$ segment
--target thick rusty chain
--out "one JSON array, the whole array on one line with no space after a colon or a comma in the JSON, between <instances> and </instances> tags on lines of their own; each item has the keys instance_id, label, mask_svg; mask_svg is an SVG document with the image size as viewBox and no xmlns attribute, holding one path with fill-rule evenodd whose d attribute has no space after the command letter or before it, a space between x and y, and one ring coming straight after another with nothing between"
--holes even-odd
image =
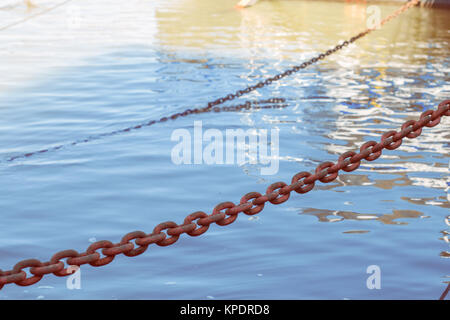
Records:
<instances>
[{"instance_id":1,"label":"thick rusty chain","mask_svg":"<svg viewBox=\"0 0 450 320\"><path fill-rule=\"evenodd\" d=\"M392 14L381 21L378 27L369 28L355 36L318 55L303 63L292 67L284 72L268 78L244 89L239 90L234 93L229 94L223 97L207 103L207 106L202 108L190 108L178 113L163 117L158 120L152 120L145 123L139 124L111 132L100 134L66 144L59 145L10 157L5 161L10 162L23 158L28 158L36 155L58 150L68 146L73 146L93 141L106 136L110 136L129 132L170 120L174 120L181 117L193 114L197 114L209 112L212 110L219 112L214 107L233 100L258 89L262 88L293 74L313 64L338 51L380 27L410 8L418 4L421 0L412 0L402 6ZM240 105L248 104L246 103Z\"/></svg>"},{"instance_id":2,"label":"thick rusty chain","mask_svg":"<svg viewBox=\"0 0 450 320\"><path fill-rule=\"evenodd\" d=\"M450 283L449 283L444 291L440 297L439 300L444 300L448 293L449 293L450 289Z\"/></svg>"},{"instance_id":3,"label":"thick rusty chain","mask_svg":"<svg viewBox=\"0 0 450 320\"><path fill-rule=\"evenodd\" d=\"M74 250L66 250L58 252L47 262L42 262L36 259L29 259L20 261L9 271L0 271L0 290L5 284L14 283L20 286L27 286L37 283L45 275L52 273L57 276L66 276L72 273L62 260L66 258L66 263L70 266L79 266L87 264L97 267L108 264L113 261L116 255L123 254L130 257L139 255L146 251L149 245L167 246L176 242L182 233L186 233L191 236L198 236L206 232L213 223L223 226L230 224L236 220L238 214L242 212L248 215L253 215L262 211L266 203L280 204L288 200L292 191L299 193L306 193L313 189L317 180L327 184L337 178L339 170L350 172L358 168L362 159L372 161L380 157L383 149L393 150L400 146L403 138L414 138L420 135L424 126L433 127L440 123L441 116L450 116L450 100L446 100L440 104L437 111L428 110L422 114L419 121L410 120L404 123L400 132L392 131L386 132L382 137L380 143L370 141L361 146L359 153L353 152L347 152L340 156L337 164L330 162L324 162L317 167L314 174L307 172L300 172L293 177L290 186L283 182L277 182L269 186L265 195L255 192L248 193L242 197L238 205L231 202L224 202L216 206L210 216L200 210L187 216L181 226L172 221L162 223L155 227L150 235L142 231L134 231L124 236L119 243L114 244L106 240L96 242L90 245L85 252L79 253ZM224 107L217 110L217 106L263 87L301 70L352 43L375 29L369 28L356 36L317 56L280 74L276 75L247 88L208 103L207 107L192 109L188 109L183 112L162 118L158 121L153 120L143 125L139 125L114 132L108 135L128 131L194 113L200 113L212 111L234 111L251 108L248 103L233 107ZM413 0L404 5L391 15L381 21L380 26L386 23L411 7L418 4L420 0ZM22 155L26 157L51 150L47 149ZM32 276L28 277L24 269L28 269ZM102 256L96 251L101 249ZM62 145L52 149L60 149ZM18 158L13 156L10 161Z\"/></svg>"},{"instance_id":4,"label":"thick rusty chain","mask_svg":"<svg viewBox=\"0 0 450 320\"><path fill-rule=\"evenodd\" d=\"M294 175L290 184L283 182L275 182L268 187L264 195L258 192L251 192L244 195L237 204L229 201L218 204L209 215L201 210L188 215L180 225L172 221L163 222L155 227L151 233L136 231L126 234L117 244L107 240L98 241L90 245L85 252L80 253L74 250L66 250L58 252L46 263L36 259L29 259L18 262L10 271L0 271L0 289L6 284L14 283L20 286L29 286L41 280L43 276L51 273L57 276L66 276L70 274L70 266L80 266L86 264L96 267L104 266L112 262L117 255L122 254L129 257L133 257L143 253L147 250L149 245L168 246L174 244L182 234L186 233L190 236L198 236L206 232L212 223L221 226L232 224L236 219L239 213L254 215L260 213L268 202L276 205L286 202L293 191L302 194L311 191L317 181L328 183L334 181L338 176L340 170L347 172L355 171L360 165L362 160L373 161L380 157L383 149L394 150L401 145L404 138L414 139L421 134L424 127L433 127L439 124L443 116L450 116L450 100L445 100L439 104L437 110L428 110L422 113L418 121L410 120L404 123L399 132L392 130L383 134L380 142L368 141L361 146L358 152L350 151L343 154L339 157L337 163L329 162L320 163L313 173L307 172L301 172ZM24 269L28 269L32 276L28 277ZM64 258L69 267L65 267Z\"/></svg>"}]
</instances>

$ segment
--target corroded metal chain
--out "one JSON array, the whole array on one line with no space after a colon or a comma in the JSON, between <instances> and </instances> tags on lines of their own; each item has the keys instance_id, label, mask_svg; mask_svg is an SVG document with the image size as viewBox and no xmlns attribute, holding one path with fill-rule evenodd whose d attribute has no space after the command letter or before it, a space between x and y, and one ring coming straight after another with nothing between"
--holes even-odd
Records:
<instances>
[{"instance_id":1,"label":"corroded metal chain","mask_svg":"<svg viewBox=\"0 0 450 320\"><path fill-rule=\"evenodd\" d=\"M299 65L294 66L284 72L268 78L253 85L207 103L207 106L202 108L190 108L178 113L163 117L157 120L152 120L145 123L139 124L115 131L93 136L66 144L51 147L10 157L5 161L11 162L21 158L28 158L36 155L58 150L68 146L73 146L93 141L106 136L110 136L129 132L170 120L174 120L180 117L208 112L212 110L213 108L242 96L258 89L262 88L293 74L311 65L340 50L376 29L376 27L370 28L347 40ZM417 0L412 0L402 6L392 14L381 21L379 27L385 24L405 11L413 6L417 5L421 1ZM218 112L216 108L213 110ZM248 104L247 101L244 105ZM241 108L234 111L243 109Z\"/></svg>"},{"instance_id":2,"label":"corroded metal chain","mask_svg":"<svg viewBox=\"0 0 450 320\"><path fill-rule=\"evenodd\" d=\"M237 218L238 214L255 215L262 211L267 203L280 204L288 200L293 191L302 194L311 191L317 181L328 183L336 179L340 170L350 172L355 170L359 167L362 160L373 161L380 157L383 149L394 150L401 145L404 138L414 139L421 134L424 127L433 127L439 124L443 116L450 116L450 100L445 100L439 104L437 110L428 110L422 113L418 121L410 120L403 124L400 131L391 130L383 134L380 142L368 141L361 146L358 152L350 151L343 154L339 157L337 163L327 162L319 164L313 173L307 172L301 172L294 175L290 184L283 182L275 182L268 187L264 195L258 192L251 192L244 195L237 204L229 201L218 204L209 215L201 210L188 215L180 225L172 221L164 222L156 226L151 233L136 231L127 234L117 243L105 240L92 243L85 252L80 253L74 250L66 250L58 252L48 262L42 262L36 259L29 259L18 262L10 271L0 271L0 290L5 284L14 283L20 286L29 286L41 280L43 276L51 273L57 276L68 276L71 272L71 266L80 266L86 264L96 267L104 266L112 262L117 255L122 254L129 257L133 257L143 253L147 250L149 245L168 246L174 244L182 234L186 233L190 236L198 236L206 232L212 223L223 226L233 223ZM32 276L28 277L24 269L28 269ZM65 267L64 258L69 267Z\"/></svg>"},{"instance_id":3,"label":"corroded metal chain","mask_svg":"<svg viewBox=\"0 0 450 320\"><path fill-rule=\"evenodd\" d=\"M322 53L299 65L294 66L284 72L266 79L244 89L236 91L236 92L217 99L208 103L208 105L200 110L207 110L213 107L235 99L255 90L269 85L277 81L293 74L313 64L338 51L385 24L410 8L420 3L420 0L411 0L381 21L379 25L372 28L368 28L364 31L353 37L348 40L346 40L323 53Z\"/></svg>"},{"instance_id":4,"label":"corroded metal chain","mask_svg":"<svg viewBox=\"0 0 450 320\"><path fill-rule=\"evenodd\" d=\"M380 22L380 26L384 25L386 23L395 18L410 8L419 4L420 2L420 0L413 0L406 3L401 7L390 15L385 18Z\"/></svg>"},{"instance_id":5,"label":"corroded metal chain","mask_svg":"<svg viewBox=\"0 0 450 320\"><path fill-rule=\"evenodd\" d=\"M448 293L449 293L450 289L450 283L449 283L444 291L441 295L439 299L440 300L444 300Z\"/></svg>"}]
</instances>

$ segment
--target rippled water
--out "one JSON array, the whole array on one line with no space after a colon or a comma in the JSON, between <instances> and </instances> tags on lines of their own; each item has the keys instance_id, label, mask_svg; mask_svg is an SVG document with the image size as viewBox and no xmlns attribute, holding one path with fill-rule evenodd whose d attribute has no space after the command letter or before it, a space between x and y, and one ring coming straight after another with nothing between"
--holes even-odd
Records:
<instances>
[{"instance_id":1,"label":"rippled water","mask_svg":"<svg viewBox=\"0 0 450 320\"><path fill-rule=\"evenodd\" d=\"M398 128L405 121L449 98L449 61L450 22L446 10L414 8L382 28L319 63L277 83L242 97L240 102L277 97L287 99L288 108L193 115L120 134L107 134L194 107L203 107L209 101L246 87L326 50L364 29L366 5L325 1L262 1L248 10L235 11L233 0L111 1L74 1L53 11L0 32L0 173L3 182L0 187L0 269L9 270L19 259L36 258L47 261L55 251L72 248L81 252L93 241L107 239L115 242L132 230L150 231L160 222L170 220L181 222L187 214L199 210L210 212L218 202L237 201L248 191L264 192L269 183L289 180L297 171L311 171L322 161L335 161L342 152L357 149L364 141L377 140L384 131ZM81 267L82 290L67 290L65 278L48 276L32 287L8 285L0 291L0 298L49 299L280 299L402 299L436 299L444 291L449 275L449 227L444 220L449 213L449 119L445 118L439 126L425 129L419 139L407 140L396 151L386 151L382 157L326 185L319 183L315 190L305 195L294 194L284 205L267 205L262 213L252 217L241 215L228 227L213 226L199 238L182 237L174 246L152 248L136 258L117 257L112 264L101 268ZM195 120L202 120L204 128L278 129L280 138L279 173L268 177L260 174L261 165L175 165L171 160L171 134L177 127L192 130ZM35 0L36 7L28 8L17 0L0 7L0 27L25 18L59 2ZM373 265L381 267L381 290L366 289L367 267ZM15 156L64 144L63 148L43 154L7 161ZM383 17L395 10L399 4L379 4Z\"/></svg>"}]
</instances>

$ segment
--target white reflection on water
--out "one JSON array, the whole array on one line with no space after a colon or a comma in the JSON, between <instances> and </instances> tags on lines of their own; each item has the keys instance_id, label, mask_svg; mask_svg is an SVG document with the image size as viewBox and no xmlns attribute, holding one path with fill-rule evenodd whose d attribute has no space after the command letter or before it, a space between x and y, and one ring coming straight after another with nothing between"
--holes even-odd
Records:
<instances>
[{"instance_id":1,"label":"white reflection on water","mask_svg":"<svg viewBox=\"0 0 450 320\"><path fill-rule=\"evenodd\" d=\"M156 2L139 0L119 1L97 0L95 1L73 1L57 9L8 29L0 33L0 89L0 93L20 88L25 82L47 75L56 73L66 67L78 64L84 59L97 55L106 53L123 46L138 44L152 46L157 29L154 18ZM0 9L0 27L16 22L42 11L62 2L61 0L33 0L36 7L28 8L19 1L12 1ZM79 20L74 24L74 18Z\"/></svg>"}]
</instances>

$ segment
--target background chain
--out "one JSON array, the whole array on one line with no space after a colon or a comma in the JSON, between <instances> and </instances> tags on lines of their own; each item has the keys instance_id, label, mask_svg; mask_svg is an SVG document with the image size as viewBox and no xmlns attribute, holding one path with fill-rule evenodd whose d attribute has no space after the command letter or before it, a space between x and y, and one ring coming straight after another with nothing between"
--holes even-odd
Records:
<instances>
[{"instance_id":1,"label":"background chain","mask_svg":"<svg viewBox=\"0 0 450 320\"><path fill-rule=\"evenodd\" d=\"M250 192L243 196L238 204L229 201L218 204L210 215L200 211L189 214L180 225L172 221L163 222L156 226L151 233L136 231L127 234L116 244L106 240L98 241L90 245L85 252L79 253L74 250L65 250L58 252L47 262L42 262L36 259L28 259L18 262L11 270L5 271L0 270L0 290L5 284L14 283L20 286L27 286L37 283L45 275L52 273L57 276L66 276L70 274L69 267L87 264L96 267L107 265L113 261L116 255L123 254L130 257L139 255L145 252L149 245L168 246L174 244L183 233L193 236L198 236L206 232L213 223L223 226L233 223L240 212L251 216L262 211L268 202L277 205L283 203L289 199L291 192L304 193L311 191L317 181L328 183L335 180L338 176L340 169L350 173L358 168L362 160L373 161L380 157L383 149L394 150L401 145L404 138L413 139L421 135L423 127L433 127L439 124L443 116L450 116L450 100L445 100L439 104L437 110L428 110L422 113L418 120L409 120L403 124L400 131L390 130L381 136L380 142L368 141L361 146L359 152L346 152L339 157L337 163L328 161L319 164L313 173L307 172L301 172L294 175L290 184L283 182L275 182L268 187L264 195L257 192ZM63 259L67 259L68 267L64 267ZM24 269L28 269L32 276L28 277Z\"/></svg>"}]
</instances>

